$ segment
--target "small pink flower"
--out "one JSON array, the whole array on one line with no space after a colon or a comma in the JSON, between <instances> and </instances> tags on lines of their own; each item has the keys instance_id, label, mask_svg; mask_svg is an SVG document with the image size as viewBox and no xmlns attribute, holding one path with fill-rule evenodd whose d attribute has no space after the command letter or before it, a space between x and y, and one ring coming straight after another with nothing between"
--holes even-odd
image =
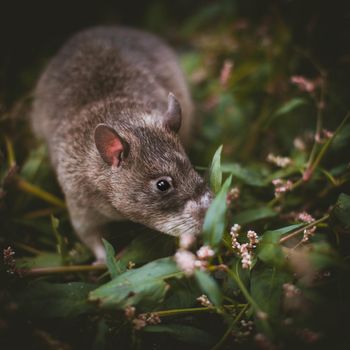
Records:
<instances>
[{"instance_id":1,"label":"small pink flower","mask_svg":"<svg viewBox=\"0 0 350 350\"><path fill-rule=\"evenodd\" d=\"M283 168L286 167L292 163L292 161L291 159L287 157L275 156L274 154L270 153L267 157L267 161L276 165Z\"/></svg>"},{"instance_id":2,"label":"small pink flower","mask_svg":"<svg viewBox=\"0 0 350 350\"><path fill-rule=\"evenodd\" d=\"M196 261L196 256L192 253L186 250L178 250L175 255L175 260L180 269L188 276L192 275L194 273L196 266L195 267Z\"/></svg>"},{"instance_id":3,"label":"small pink flower","mask_svg":"<svg viewBox=\"0 0 350 350\"><path fill-rule=\"evenodd\" d=\"M272 183L275 187L275 197L278 198L282 195L281 194L291 190L293 185L293 183L289 180L284 180L279 178L277 179L272 180Z\"/></svg>"},{"instance_id":4,"label":"small pink flower","mask_svg":"<svg viewBox=\"0 0 350 350\"><path fill-rule=\"evenodd\" d=\"M208 298L204 293L203 295L202 295L196 299L201 305L205 307L209 307L213 305L212 304Z\"/></svg>"},{"instance_id":5,"label":"small pink flower","mask_svg":"<svg viewBox=\"0 0 350 350\"><path fill-rule=\"evenodd\" d=\"M297 219L299 219L299 220L307 223L311 223L311 222L315 221L315 217L314 219L311 215L304 211L305 212L302 212L297 215Z\"/></svg>"},{"instance_id":6,"label":"small pink flower","mask_svg":"<svg viewBox=\"0 0 350 350\"><path fill-rule=\"evenodd\" d=\"M179 241L180 248L185 249L185 250L191 247L194 243L196 239L195 235L187 233L183 233L180 237L180 243Z\"/></svg>"},{"instance_id":7,"label":"small pink flower","mask_svg":"<svg viewBox=\"0 0 350 350\"><path fill-rule=\"evenodd\" d=\"M210 248L210 246L202 246L197 252L197 257L202 260L206 260L214 256L215 253L213 249Z\"/></svg>"},{"instance_id":8,"label":"small pink flower","mask_svg":"<svg viewBox=\"0 0 350 350\"><path fill-rule=\"evenodd\" d=\"M296 84L301 91L305 91L310 93L314 91L316 86L314 82L305 78L306 77L300 76L292 76L290 80L292 82L290 83Z\"/></svg>"},{"instance_id":9,"label":"small pink flower","mask_svg":"<svg viewBox=\"0 0 350 350\"><path fill-rule=\"evenodd\" d=\"M225 60L220 73L220 82L221 86L226 87L229 79L232 73L233 68L234 66L234 62L230 60Z\"/></svg>"}]
</instances>

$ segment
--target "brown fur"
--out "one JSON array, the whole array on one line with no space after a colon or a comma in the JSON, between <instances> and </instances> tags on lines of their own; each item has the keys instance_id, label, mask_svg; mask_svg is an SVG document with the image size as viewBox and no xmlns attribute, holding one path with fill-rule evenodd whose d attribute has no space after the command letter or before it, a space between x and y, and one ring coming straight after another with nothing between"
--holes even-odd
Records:
<instances>
[{"instance_id":1,"label":"brown fur","mask_svg":"<svg viewBox=\"0 0 350 350\"><path fill-rule=\"evenodd\" d=\"M92 29L79 33L69 41L51 61L37 84L32 114L33 129L48 143L51 160L66 198L72 223L79 236L94 252L98 259L103 259L104 253L100 240L101 226L109 221L126 218L170 234L179 234L185 231L196 233L200 230L204 214L211 196L204 182L192 167L180 142L178 135L167 128L168 93L172 91L179 100L182 111L182 124L179 135L184 144L189 140L192 114L192 105L184 79L173 51L159 39L144 32L122 28L111 27ZM101 157L94 140L94 130L100 122L112 128L131 146L118 168L110 166ZM167 175L173 179L174 189L169 193L158 193L154 181Z\"/></svg>"}]
</instances>

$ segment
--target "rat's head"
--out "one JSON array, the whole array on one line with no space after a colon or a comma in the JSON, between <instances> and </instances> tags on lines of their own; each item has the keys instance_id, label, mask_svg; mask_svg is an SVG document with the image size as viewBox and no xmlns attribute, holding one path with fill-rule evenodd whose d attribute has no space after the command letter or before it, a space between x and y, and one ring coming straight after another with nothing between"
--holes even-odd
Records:
<instances>
[{"instance_id":1,"label":"rat's head","mask_svg":"<svg viewBox=\"0 0 350 350\"><path fill-rule=\"evenodd\" d=\"M211 201L212 195L205 182L193 168L180 142L177 134L181 125L181 108L174 95L169 94L167 112L160 118L153 118L152 122L147 121L147 115L145 125L132 126L127 123L113 128L104 124L99 124L95 130L95 143L101 157L108 172L108 198L114 208L132 221L142 223L150 227L171 235L179 235L186 232L194 234L200 233L205 213Z\"/></svg>"}]
</instances>

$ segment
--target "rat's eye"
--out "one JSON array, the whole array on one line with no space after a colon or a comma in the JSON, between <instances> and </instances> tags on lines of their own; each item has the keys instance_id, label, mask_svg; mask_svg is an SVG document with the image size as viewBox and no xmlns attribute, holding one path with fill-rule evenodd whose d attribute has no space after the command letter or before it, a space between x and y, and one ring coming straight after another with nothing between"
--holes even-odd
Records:
<instances>
[{"instance_id":1,"label":"rat's eye","mask_svg":"<svg viewBox=\"0 0 350 350\"><path fill-rule=\"evenodd\" d=\"M167 180L163 179L162 179L160 180L156 183L156 185L158 190L164 192L170 189L171 185Z\"/></svg>"}]
</instances>

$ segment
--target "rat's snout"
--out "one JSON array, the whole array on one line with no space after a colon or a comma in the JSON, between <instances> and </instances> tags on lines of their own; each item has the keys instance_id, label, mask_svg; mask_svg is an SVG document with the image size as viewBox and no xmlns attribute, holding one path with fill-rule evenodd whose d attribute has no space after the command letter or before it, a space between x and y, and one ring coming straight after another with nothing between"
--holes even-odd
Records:
<instances>
[{"instance_id":1,"label":"rat's snout","mask_svg":"<svg viewBox=\"0 0 350 350\"><path fill-rule=\"evenodd\" d=\"M212 201L213 197L213 194L208 188L203 194L199 196L196 200L192 200L187 203L185 208L185 212L191 216L196 221L197 221L201 227L201 225L204 219L206 212L210 205Z\"/></svg>"}]
</instances>

